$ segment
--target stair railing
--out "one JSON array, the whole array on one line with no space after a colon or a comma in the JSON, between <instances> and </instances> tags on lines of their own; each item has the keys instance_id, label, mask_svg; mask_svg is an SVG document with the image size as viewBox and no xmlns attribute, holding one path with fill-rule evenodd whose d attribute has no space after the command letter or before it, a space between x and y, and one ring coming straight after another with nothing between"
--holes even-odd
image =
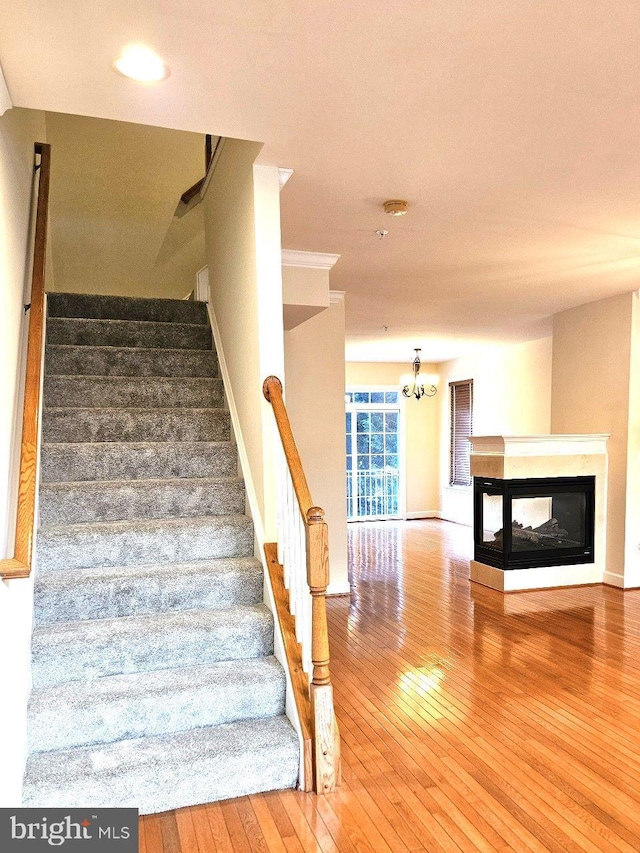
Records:
<instances>
[{"instance_id":1,"label":"stair railing","mask_svg":"<svg viewBox=\"0 0 640 853\"><path fill-rule=\"evenodd\" d=\"M263 394L272 407L281 442L276 444L277 510L277 559L283 568L284 585L289 592L290 614L295 617L296 638L301 647L303 669L311 678L309 686L310 710L310 724L313 740L313 779L316 792L325 793L335 791L340 782L340 740L334 709L331 679L326 602L326 592L329 581L328 529L323 510L313 503L282 395L282 384L276 376L270 376L263 382Z\"/></svg>"},{"instance_id":2,"label":"stair railing","mask_svg":"<svg viewBox=\"0 0 640 853\"><path fill-rule=\"evenodd\" d=\"M39 173L30 300L24 311L29 310L29 319L23 415L14 557L0 560L0 578L7 579L29 577L32 566L34 537L40 407L45 288L46 247L47 241L51 146L45 143L35 143L35 155L40 158L33 168Z\"/></svg>"},{"instance_id":3,"label":"stair railing","mask_svg":"<svg viewBox=\"0 0 640 853\"><path fill-rule=\"evenodd\" d=\"M208 172L215 155L221 149L222 137L217 137L215 147L213 144L213 136L208 133L205 137L205 175L181 195L180 202L187 207L193 199L200 194L207 179Z\"/></svg>"}]
</instances>

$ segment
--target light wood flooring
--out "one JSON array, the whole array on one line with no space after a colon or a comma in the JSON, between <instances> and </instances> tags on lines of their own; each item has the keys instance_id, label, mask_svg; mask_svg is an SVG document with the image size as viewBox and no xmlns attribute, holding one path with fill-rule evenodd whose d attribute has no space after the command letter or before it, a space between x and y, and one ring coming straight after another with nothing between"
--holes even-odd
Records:
<instances>
[{"instance_id":1,"label":"light wood flooring","mask_svg":"<svg viewBox=\"0 0 640 853\"><path fill-rule=\"evenodd\" d=\"M343 753L343 784L338 793L323 797L286 790L141 818L141 853L307 853L363 853L515 851L519 853L638 853L640 849L640 591L622 591L602 586L504 595L469 583L467 577L471 543L470 529L439 521L360 523L349 527L353 598L335 598L329 603L332 668Z\"/></svg>"}]
</instances>

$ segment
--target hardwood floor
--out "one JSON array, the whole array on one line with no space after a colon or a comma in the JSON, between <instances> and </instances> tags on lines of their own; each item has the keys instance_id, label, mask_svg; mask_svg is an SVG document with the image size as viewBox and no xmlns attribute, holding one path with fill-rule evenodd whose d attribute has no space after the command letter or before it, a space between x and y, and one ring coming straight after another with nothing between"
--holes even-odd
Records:
<instances>
[{"instance_id":1,"label":"hardwood floor","mask_svg":"<svg viewBox=\"0 0 640 853\"><path fill-rule=\"evenodd\" d=\"M323 797L291 791L270 793L141 818L141 853L258 853L423 851L457 853L512 851L519 853L639 853L640 842L640 591L623 592L602 586L504 595L469 583L467 577L472 535L468 529L436 520L355 524L349 527L354 597L329 600L332 670L343 751L343 784L338 793Z\"/></svg>"}]
</instances>

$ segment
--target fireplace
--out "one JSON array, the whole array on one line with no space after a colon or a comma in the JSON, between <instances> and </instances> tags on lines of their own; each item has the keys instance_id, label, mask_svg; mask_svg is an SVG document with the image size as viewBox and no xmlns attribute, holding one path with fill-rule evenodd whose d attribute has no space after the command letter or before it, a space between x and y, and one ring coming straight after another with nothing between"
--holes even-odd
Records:
<instances>
[{"instance_id":1,"label":"fireplace","mask_svg":"<svg viewBox=\"0 0 640 853\"><path fill-rule=\"evenodd\" d=\"M571 565L594 562L594 534L595 476L585 476L514 479L499 479L474 476L474 559L486 565L505 570Z\"/></svg>"},{"instance_id":2,"label":"fireplace","mask_svg":"<svg viewBox=\"0 0 640 853\"><path fill-rule=\"evenodd\" d=\"M606 566L607 466L607 436L602 434L576 435L471 436L471 473L474 479L474 488L468 490L469 512L474 518L475 556L470 562L469 576L471 581L505 593L604 582Z\"/></svg>"}]
</instances>

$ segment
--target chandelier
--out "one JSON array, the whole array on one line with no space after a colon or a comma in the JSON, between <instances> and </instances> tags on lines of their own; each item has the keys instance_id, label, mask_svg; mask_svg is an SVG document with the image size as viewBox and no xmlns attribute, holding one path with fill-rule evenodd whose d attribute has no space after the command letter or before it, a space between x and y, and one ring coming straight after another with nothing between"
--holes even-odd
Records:
<instances>
[{"instance_id":1,"label":"chandelier","mask_svg":"<svg viewBox=\"0 0 640 853\"><path fill-rule=\"evenodd\" d=\"M432 397L437 393L437 389L433 381L433 377L421 376L420 373L421 361L419 355L421 348L415 348L416 355L412 363L412 375L408 375L402 379L407 382L402 389L403 396L407 398L414 397L418 400L424 396L428 397Z\"/></svg>"}]
</instances>

